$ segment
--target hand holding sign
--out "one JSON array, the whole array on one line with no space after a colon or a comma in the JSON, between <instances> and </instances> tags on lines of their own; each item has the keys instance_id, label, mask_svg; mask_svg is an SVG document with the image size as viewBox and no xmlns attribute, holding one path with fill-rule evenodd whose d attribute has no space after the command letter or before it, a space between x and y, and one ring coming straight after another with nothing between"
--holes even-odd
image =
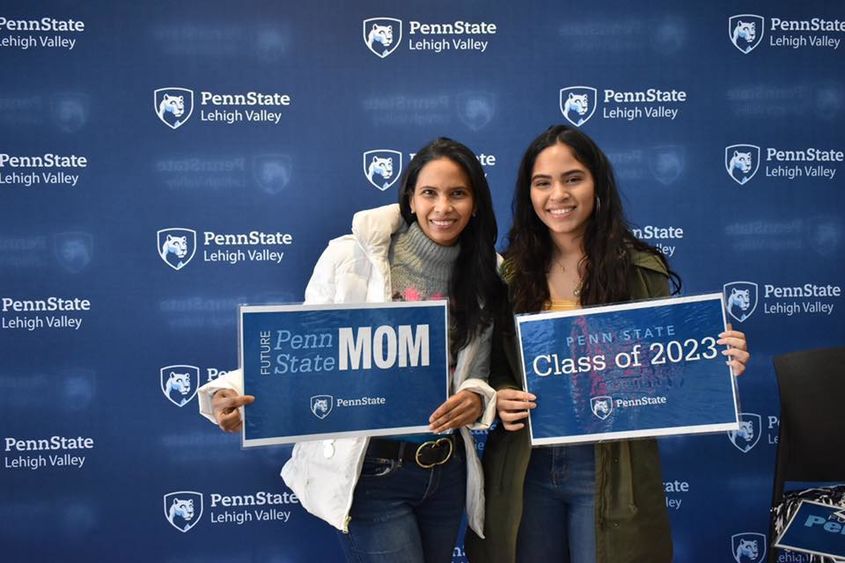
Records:
<instances>
[{"instance_id":1,"label":"hand holding sign","mask_svg":"<svg viewBox=\"0 0 845 563\"><path fill-rule=\"evenodd\" d=\"M747 364L750 359L750 355L747 349L747 341L743 332L732 330L732 326L728 323L727 330L719 334L719 339L716 344L729 346L730 347L721 353L728 357L728 365L733 369L733 375L738 377L744 373Z\"/></svg>"},{"instance_id":2,"label":"hand holding sign","mask_svg":"<svg viewBox=\"0 0 845 563\"><path fill-rule=\"evenodd\" d=\"M530 393L513 389L502 389L497 392L497 408L499 416L505 429L511 431L521 430L525 425L519 421L528 417L529 409L537 408L535 401L536 396Z\"/></svg>"},{"instance_id":3,"label":"hand holding sign","mask_svg":"<svg viewBox=\"0 0 845 563\"><path fill-rule=\"evenodd\" d=\"M212 407L214 416L221 430L228 432L239 432L242 427L242 420L240 407L254 403L255 397L251 395L240 395L235 390L229 389L222 389L214 394L212 400Z\"/></svg>"},{"instance_id":4,"label":"hand holding sign","mask_svg":"<svg viewBox=\"0 0 845 563\"><path fill-rule=\"evenodd\" d=\"M480 396L472 391L465 390L459 392L452 396L435 410L429 419L431 431L437 433L459 428L471 424L481 416L483 409L483 402Z\"/></svg>"}]
</instances>

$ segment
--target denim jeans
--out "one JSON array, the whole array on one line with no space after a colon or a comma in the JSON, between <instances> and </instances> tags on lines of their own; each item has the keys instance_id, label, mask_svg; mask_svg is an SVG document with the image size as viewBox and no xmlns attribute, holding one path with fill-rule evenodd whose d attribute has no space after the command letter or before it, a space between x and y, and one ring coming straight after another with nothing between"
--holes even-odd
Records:
<instances>
[{"instance_id":1,"label":"denim jeans","mask_svg":"<svg viewBox=\"0 0 845 563\"><path fill-rule=\"evenodd\" d=\"M424 469L411 462L366 457L355 492L350 514L349 533L338 533L347 561L359 563L446 563L451 560L464 510L466 490L466 464L463 446L460 442L448 463L429 469Z\"/></svg>"},{"instance_id":2,"label":"denim jeans","mask_svg":"<svg viewBox=\"0 0 845 563\"><path fill-rule=\"evenodd\" d=\"M594 563L596 558L595 503L595 463L594 446L590 445L533 448L524 485L524 504L517 544L517 561L527 563L544 562L567 563Z\"/></svg>"}]
</instances>

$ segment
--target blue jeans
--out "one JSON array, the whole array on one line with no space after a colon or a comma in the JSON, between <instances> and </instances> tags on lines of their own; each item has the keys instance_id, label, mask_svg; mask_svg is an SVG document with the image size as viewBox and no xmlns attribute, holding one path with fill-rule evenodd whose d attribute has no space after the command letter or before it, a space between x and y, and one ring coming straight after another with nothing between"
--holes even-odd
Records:
<instances>
[{"instance_id":1,"label":"blue jeans","mask_svg":"<svg viewBox=\"0 0 845 563\"><path fill-rule=\"evenodd\" d=\"M466 463L463 445L459 442L451 460L431 469L424 469L411 462L366 457L355 492L350 514L349 533L338 533L348 563L443 563L451 560L464 510L466 490Z\"/></svg>"},{"instance_id":2,"label":"blue jeans","mask_svg":"<svg viewBox=\"0 0 845 563\"><path fill-rule=\"evenodd\" d=\"M594 563L596 559L595 504L595 465L594 444L561 447L533 448L524 485L524 504L517 544L517 561L527 563L541 562L568 563Z\"/></svg>"}]
</instances>

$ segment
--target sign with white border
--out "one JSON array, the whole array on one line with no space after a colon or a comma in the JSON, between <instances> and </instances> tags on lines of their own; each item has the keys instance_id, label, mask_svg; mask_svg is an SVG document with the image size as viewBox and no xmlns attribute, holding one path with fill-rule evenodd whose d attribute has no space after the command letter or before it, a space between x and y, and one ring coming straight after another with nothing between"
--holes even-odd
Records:
<instances>
[{"instance_id":1,"label":"sign with white border","mask_svg":"<svg viewBox=\"0 0 845 563\"><path fill-rule=\"evenodd\" d=\"M845 518L841 513L843 507L838 505L830 505L808 500L802 500L797 509L776 541L774 547L810 554L829 557L836 559L845 558Z\"/></svg>"},{"instance_id":2,"label":"sign with white border","mask_svg":"<svg viewBox=\"0 0 845 563\"><path fill-rule=\"evenodd\" d=\"M244 393L256 396L255 402L244 409L242 445L248 447L291 443L299 441L368 435L373 436L412 434L428 432L428 417L448 397L448 373L449 367L447 301L436 301L317 305L242 305L239 309L239 362L244 374Z\"/></svg>"},{"instance_id":3,"label":"sign with white border","mask_svg":"<svg viewBox=\"0 0 845 563\"><path fill-rule=\"evenodd\" d=\"M530 412L529 423L532 445L570 444L634 438L729 431L738 429L738 397L733 374L716 342L719 333L726 329L726 320L721 292L703 295L649 300L617 305L516 316L524 387L537 396L537 407Z\"/></svg>"}]
</instances>

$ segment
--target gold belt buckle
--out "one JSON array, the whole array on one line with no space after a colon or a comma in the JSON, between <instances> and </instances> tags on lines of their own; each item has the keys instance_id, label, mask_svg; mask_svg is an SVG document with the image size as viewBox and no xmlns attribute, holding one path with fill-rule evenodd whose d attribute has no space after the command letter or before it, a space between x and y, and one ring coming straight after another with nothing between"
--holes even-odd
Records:
<instances>
[{"instance_id":1,"label":"gold belt buckle","mask_svg":"<svg viewBox=\"0 0 845 563\"><path fill-rule=\"evenodd\" d=\"M428 441L421 444L417 449L415 453L415 460L418 466L422 468L427 469L446 463L450 459L453 452L454 446L451 440L447 438L440 438L435 441ZM420 454L424 447L436 448L444 442L449 444L449 451L445 458L441 461L429 464L423 464L420 459Z\"/></svg>"}]
</instances>

